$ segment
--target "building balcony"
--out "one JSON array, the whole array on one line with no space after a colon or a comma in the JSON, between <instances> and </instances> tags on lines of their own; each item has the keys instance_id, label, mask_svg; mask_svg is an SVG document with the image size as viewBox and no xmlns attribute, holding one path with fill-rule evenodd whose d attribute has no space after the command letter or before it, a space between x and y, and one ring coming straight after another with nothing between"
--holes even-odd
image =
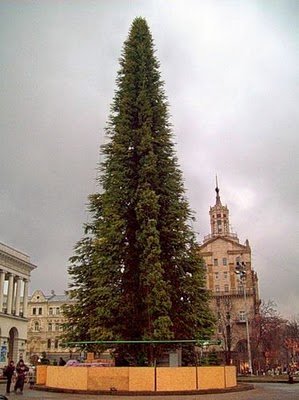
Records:
<instances>
[{"instance_id":1,"label":"building balcony","mask_svg":"<svg viewBox=\"0 0 299 400\"><path fill-rule=\"evenodd\" d=\"M216 298L219 297L238 296L243 297L244 295L244 289L234 289L236 290L224 291L210 291L211 295L211 296ZM247 296L251 296L255 294L253 288L246 288L246 294Z\"/></svg>"}]
</instances>

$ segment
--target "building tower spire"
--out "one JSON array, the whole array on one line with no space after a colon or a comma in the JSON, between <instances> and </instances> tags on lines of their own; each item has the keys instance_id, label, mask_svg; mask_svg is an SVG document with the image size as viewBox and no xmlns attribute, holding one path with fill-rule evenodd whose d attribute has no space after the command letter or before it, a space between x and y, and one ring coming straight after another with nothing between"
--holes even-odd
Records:
<instances>
[{"instance_id":1,"label":"building tower spire","mask_svg":"<svg viewBox=\"0 0 299 400\"><path fill-rule=\"evenodd\" d=\"M221 203L220 195L219 194L220 190L218 186L218 178L216 173L216 189L215 187L216 195L216 205L221 205L219 206L223 205Z\"/></svg>"},{"instance_id":2,"label":"building tower spire","mask_svg":"<svg viewBox=\"0 0 299 400\"><path fill-rule=\"evenodd\" d=\"M210 216L211 234L206 237L205 240L210 240L208 239L220 236L224 237L228 237L233 240L238 240L237 236L230 232L229 221L229 210L226 205L222 205L220 197L220 191L218 183L218 177L216 174L216 189L215 187L216 195L216 204L210 208L210 213L209 211Z\"/></svg>"}]
</instances>

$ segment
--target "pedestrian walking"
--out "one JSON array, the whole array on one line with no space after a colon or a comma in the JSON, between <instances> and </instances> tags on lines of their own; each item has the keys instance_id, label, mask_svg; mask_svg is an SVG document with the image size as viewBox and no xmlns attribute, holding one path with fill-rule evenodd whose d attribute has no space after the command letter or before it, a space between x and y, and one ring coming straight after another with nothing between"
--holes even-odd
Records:
<instances>
[{"instance_id":1,"label":"pedestrian walking","mask_svg":"<svg viewBox=\"0 0 299 400\"><path fill-rule=\"evenodd\" d=\"M4 368L3 375L7 378L6 389L6 394L8 394L10 393L10 389L13 375L14 375L15 369L14 361L11 360L8 365Z\"/></svg>"},{"instance_id":2,"label":"pedestrian walking","mask_svg":"<svg viewBox=\"0 0 299 400\"><path fill-rule=\"evenodd\" d=\"M18 363L16 367L17 376L17 380L15 385L14 387L14 391L16 394L19 388L21 395L23 392L23 391L25 380L26 372L30 371L29 370L29 369L25 364L23 360L21 359Z\"/></svg>"}]
</instances>

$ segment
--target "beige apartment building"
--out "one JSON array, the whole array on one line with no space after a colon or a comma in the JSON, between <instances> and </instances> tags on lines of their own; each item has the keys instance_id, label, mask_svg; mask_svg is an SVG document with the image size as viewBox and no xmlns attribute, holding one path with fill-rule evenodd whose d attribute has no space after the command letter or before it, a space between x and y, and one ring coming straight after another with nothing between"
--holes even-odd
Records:
<instances>
[{"instance_id":1,"label":"beige apartment building","mask_svg":"<svg viewBox=\"0 0 299 400\"><path fill-rule=\"evenodd\" d=\"M7 364L8 360L18 361L21 358L27 359L26 348L27 335L28 293L28 287L32 270L37 267L30 262L30 257L26 254L10 246L0 243L0 366Z\"/></svg>"},{"instance_id":2,"label":"beige apartment building","mask_svg":"<svg viewBox=\"0 0 299 400\"><path fill-rule=\"evenodd\" d=\"M203 243L200 247L200 252L205 262L206 272L206 288L211 291L212 295L211 305L216 317L217 323L216 339L221 339L222 345L220 350L227 363L234 363L240 371L248 370L251 366L250 340L252 320L259 310L258 277L252 267L251 256L251 250L248 239L244 244L240 244L237 234L230 231L229 210L226 205L222 205L217 184L216 189L216 204L210 208L210 219L211 233L204 237ZM235 273L240 265L243 272L239 274Z\"/></svg>"},{"instance_id":3,"label":"beige apartment building","mask_svg":"<svg viewBox=\"0 0 299 400\"><path fill-rule=\"evenodd\" d=\"M39 357L40 359L44 351L51 362L52 363L55 359L58 363L60 356L67 360L73 356L70 352L70 350L61 346L61 342L62 326L66 319L63 314L62 309L65 304L69 304L72 302L66 293L65 295L57 295L53 290L50 295L46 295L40 290L35 290L28 302L28 316L29 320L28 327L28 336L27 349L30 357L33 362L36 362Z\"/></svg>"}]
</instances>

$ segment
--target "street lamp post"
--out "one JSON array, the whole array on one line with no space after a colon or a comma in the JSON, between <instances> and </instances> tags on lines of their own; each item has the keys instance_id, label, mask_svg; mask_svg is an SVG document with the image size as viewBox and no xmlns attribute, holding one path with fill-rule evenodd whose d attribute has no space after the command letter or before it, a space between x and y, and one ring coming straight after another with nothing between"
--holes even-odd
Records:
<instances>
[{"instance_id":1,"label":"street lamp post","mask_svg":"<svg viewBox=\"0 0 299 400\"><path fill-rule=\"evenodd\" d=\"M248 318L247 299L246 288L246 266L245 262L241 262L237 261L237 265L235 271L238 275L242 284L243 288L244 299L245 313L246 332L247 342L248 357L249 371L252 376L253 369L252 368L251 345L250 344L249 323Z\"/></svg>"}]
</instances>

